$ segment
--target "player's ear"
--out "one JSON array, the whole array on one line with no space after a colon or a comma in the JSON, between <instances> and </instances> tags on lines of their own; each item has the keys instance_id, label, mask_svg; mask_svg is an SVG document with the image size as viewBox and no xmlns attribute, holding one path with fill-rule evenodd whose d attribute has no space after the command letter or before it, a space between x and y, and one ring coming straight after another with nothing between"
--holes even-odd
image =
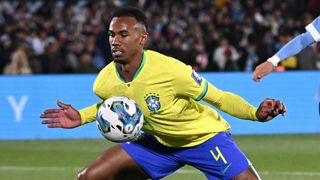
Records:
<instances>
[{"instance_id":1,"label":"player's ear","mask_svg":"<svg viewBox=\"0 0 320 180\"><path fill-rule=\"evenodd\" d=\"M142 34L140 42L140 45L143 46L147 43L148 39L148 33L146 32Z\"/></svg>"}]
</instances>

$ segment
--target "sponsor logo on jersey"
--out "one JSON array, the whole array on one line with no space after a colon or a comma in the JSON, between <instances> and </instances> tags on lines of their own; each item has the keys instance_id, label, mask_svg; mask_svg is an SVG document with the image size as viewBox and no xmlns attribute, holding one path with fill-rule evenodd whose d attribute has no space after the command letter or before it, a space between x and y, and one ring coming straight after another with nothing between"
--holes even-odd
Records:
<instances>
[{"instance_id":1,"label":"sponsor logo on jersey","mask_svg":"<svg viewBox=\"0 0 320 180\"><path fill-rule=\"evenodd\" d=\"M192 75L191 75L194 80L195 80L198 85L201 85L202 81L202 77L194 70L192 71Z\"/></svg>"}]
</instances>

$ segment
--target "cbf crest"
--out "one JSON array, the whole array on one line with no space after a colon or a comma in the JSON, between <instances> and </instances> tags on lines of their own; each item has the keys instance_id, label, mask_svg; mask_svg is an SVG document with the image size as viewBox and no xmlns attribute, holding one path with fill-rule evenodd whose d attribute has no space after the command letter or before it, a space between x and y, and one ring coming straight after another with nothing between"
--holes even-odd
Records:
<instances>
[{"instance_id":1,"label":"cbf crest","mask_svg":"<svg viewBox=\"0 0 320 180\"><path fill-rule=\"evenodd\" d=\"M149 93L144 96L145 101L147 104L148 108L151 112L156 113L161 107L159 94L153 93Z\"/></svg>"}]
</instances>

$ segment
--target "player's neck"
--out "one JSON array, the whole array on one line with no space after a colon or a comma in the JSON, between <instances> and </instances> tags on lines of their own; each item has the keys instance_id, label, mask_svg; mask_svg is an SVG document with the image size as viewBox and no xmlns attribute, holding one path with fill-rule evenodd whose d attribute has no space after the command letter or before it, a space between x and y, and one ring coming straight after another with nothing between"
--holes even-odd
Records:
<instances>
[{"instance_id":1,"label":"player's neck","mask_svg":"<svg viewBox=\"0 0 320 180\"><path fill-rule=\"evenodd\" d=\"M116 63L116 67L118 72L121 77L125 82L129 82L133 80L134 77L136 72L139 68L141 64L143 57L143 52L141 53L139 53L128 62L130 63Z\"/></svg>"}]
</instances>

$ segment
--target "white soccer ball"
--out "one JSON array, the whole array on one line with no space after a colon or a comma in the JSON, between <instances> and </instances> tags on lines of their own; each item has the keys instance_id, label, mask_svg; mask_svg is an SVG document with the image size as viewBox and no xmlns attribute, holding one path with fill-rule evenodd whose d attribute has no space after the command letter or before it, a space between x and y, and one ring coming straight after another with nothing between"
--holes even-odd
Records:
<instances>
[{"instance_id":1,"label":"white soccer ball","mask_svg":"<svg viewBox=\"0 0 320 180\"><path fill-rule=\"evenodd\" d=\"M144 117L141 111L135 101L126 97L120 96L116 96L108 99L103 102L99 108L96 117L96 122L99 130L102 135L107 139L114 142L125 142L135 140L140 134L141 129L143 125Z\"/></svg>"}]
</instances>

